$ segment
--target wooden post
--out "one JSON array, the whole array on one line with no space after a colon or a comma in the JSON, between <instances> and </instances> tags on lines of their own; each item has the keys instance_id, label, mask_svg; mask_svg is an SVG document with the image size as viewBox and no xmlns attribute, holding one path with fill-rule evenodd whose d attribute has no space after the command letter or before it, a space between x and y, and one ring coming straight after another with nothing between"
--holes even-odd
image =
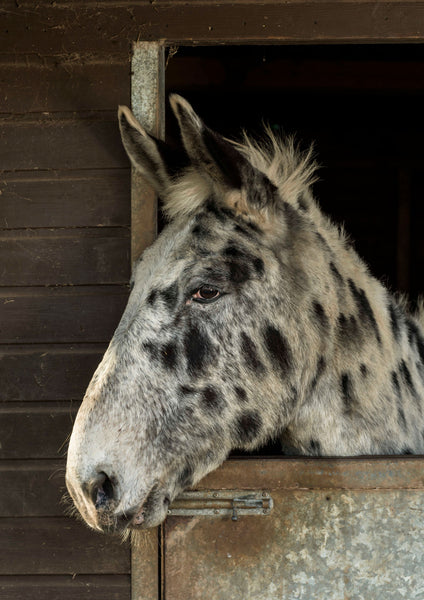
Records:
<instances>
[{"instance_id":1,"label":"wooden post","mask_svg":"<svg viewBox=\"0 0 424 600\"><path fill-rule=\"evenodd\" d=\"M157 137L163 139L165 134L164 47L161 43L153 42L138 42L133 45L131 94L132 110L135 116L147 131ZM133 264L145 248L153 242L157 234L157 200L154 192L137 171L132 169L131 191L131 255Z\"/></svg>"},{"instance_id":2,"label":"wooden post","mask_svg":"<svg viewBox=\"0 0 424 600\"><path fill-rule=\"evenodd\" d=\"M138 42L133 44L131 97L133 113L147 131L159 138L164 138L165 129L164 122L164 70L164 46L157 42ZM159 529L155 528L150 530L132 533L131 558L131 600L159 600L161 596L160 587ZM135 169L133 169L131 183L131 258L133 264L146 247L153 242L157 234L157 199L155 193Z\"/></svg>"}]
</instances>

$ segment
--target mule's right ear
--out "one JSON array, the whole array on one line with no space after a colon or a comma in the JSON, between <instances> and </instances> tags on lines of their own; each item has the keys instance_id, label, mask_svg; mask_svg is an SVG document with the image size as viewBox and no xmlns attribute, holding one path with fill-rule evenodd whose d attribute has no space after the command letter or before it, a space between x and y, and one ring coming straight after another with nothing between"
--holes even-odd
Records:
<instances>
[{"instance_id":1,"label":"mule's right ear","mask_svg":"<svg viewBox=\"0 0 424 600\"><path fill-rule=\"evenodd\" d=\"M145 131L128 107L124 106L119 106L118 113L119 124L122 141L128 156L134 166L153 187L158 194L164 196L171 182L172 169L167 164L167 160L164 142L155 138Z\"/></svg>"}]
</instances>

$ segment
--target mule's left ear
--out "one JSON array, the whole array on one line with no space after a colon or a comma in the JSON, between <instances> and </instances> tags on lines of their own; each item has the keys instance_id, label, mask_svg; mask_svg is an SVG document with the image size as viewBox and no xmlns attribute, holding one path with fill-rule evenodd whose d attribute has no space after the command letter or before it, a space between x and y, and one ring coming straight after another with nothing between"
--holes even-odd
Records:
<instances>
[{"instance_id":1,"label":"mule's left ear","mask_svg":"<svg viewBox=\"0 0 424 600\"><path fill-rule=\"evenodd\" d=\"M234 145L223 137L206 126L187 101L178 95L172 94L170 98L171 106L179 122L182 139L187 153L193 164L201 169L209 175L213 182L220 184L229 190L243 190L246 201L252 208L260 209L274 202L277 189L271 182L266 175L254 167Z\"/></svg>"},{"instance_id":2,"label":"mule's left ear","mask_svg":"<svg viewBox=\"0 0 424 600\"><path fill-rule=\"evenodd\" d=\"M133 165L153 187L160 196L165 197L173 176L185 167L187 162L182 149L174 149L151 135L142 127L128 107L120 105L118 112L119 126L124 147Z\"/></svg>"}]
</instances>

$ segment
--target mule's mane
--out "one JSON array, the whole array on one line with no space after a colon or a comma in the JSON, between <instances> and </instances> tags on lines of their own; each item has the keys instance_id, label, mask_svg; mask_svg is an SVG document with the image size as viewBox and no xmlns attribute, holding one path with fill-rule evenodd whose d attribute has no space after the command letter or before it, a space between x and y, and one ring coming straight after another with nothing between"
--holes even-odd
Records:
<instances>
[{"instance_id":1,"label":"mule's mane","mask_svg":"<svg viewBox=\"0 0 424 600\"><path fill-rule=\"evenodd\" d=\"M244 133L242 143L229 140L233 145L247 160L253 167L265 175L278 189L282 200L293 204L303 194L309 191L310 185L317 180L316 171L318 166L314 159L312 146L305 152L300 151L292 136L284 139L276 135L270 128L266 126L264 138L259 141L254 140ZM190 167L172 183L164 200L164 210L169 217L188 216L198 211L216 187L214 183L204 172L194 167Z\"/></svg>"},{"instance_id":2,"label":"mule's mane","mask_svg":"<svg viewBox=\"0 0 424 600\"><path fill-rule=\"evenodd\" d=\"M265 129L266 137L259 142L251 138L244 132L243 137L243 143L232 142L235 146L255 168L264 173L279 190L283 199L288 202L293 202L317 180L316 171L318 166L314 159L313 148L312 144L306 152L301 152L292 135L285 139L276 135L268 125Z\"/></svg>"}]
</instances>

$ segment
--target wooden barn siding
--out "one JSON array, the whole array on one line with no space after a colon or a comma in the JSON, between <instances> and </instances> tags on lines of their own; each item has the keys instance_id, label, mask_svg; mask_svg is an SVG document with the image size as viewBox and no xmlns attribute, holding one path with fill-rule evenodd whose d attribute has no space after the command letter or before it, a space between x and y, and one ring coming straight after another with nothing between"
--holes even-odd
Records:
<instances>
[{"instance_id":1,"label":"wooden barn siding","mask_svg":"<svg viewBox=\"0 0 424 600\"><path fill-rule=\"evenodd\" d=\"M130 544L91 532L85 525L65 515L66 507L61 501L64 491L64 458L73 420L88 382L103 353L127 301L130 263L130 176L127 160L121 148L116 119L116 105L129 101L130 76L129 53L110 63L107 56L91 61L84 56L72 61L55 57L58 48L11 56L3 51L0 57L0 376L0 598L5 599L85 598L122 600L130 598Z\"/></svg>"}]
</instances>

